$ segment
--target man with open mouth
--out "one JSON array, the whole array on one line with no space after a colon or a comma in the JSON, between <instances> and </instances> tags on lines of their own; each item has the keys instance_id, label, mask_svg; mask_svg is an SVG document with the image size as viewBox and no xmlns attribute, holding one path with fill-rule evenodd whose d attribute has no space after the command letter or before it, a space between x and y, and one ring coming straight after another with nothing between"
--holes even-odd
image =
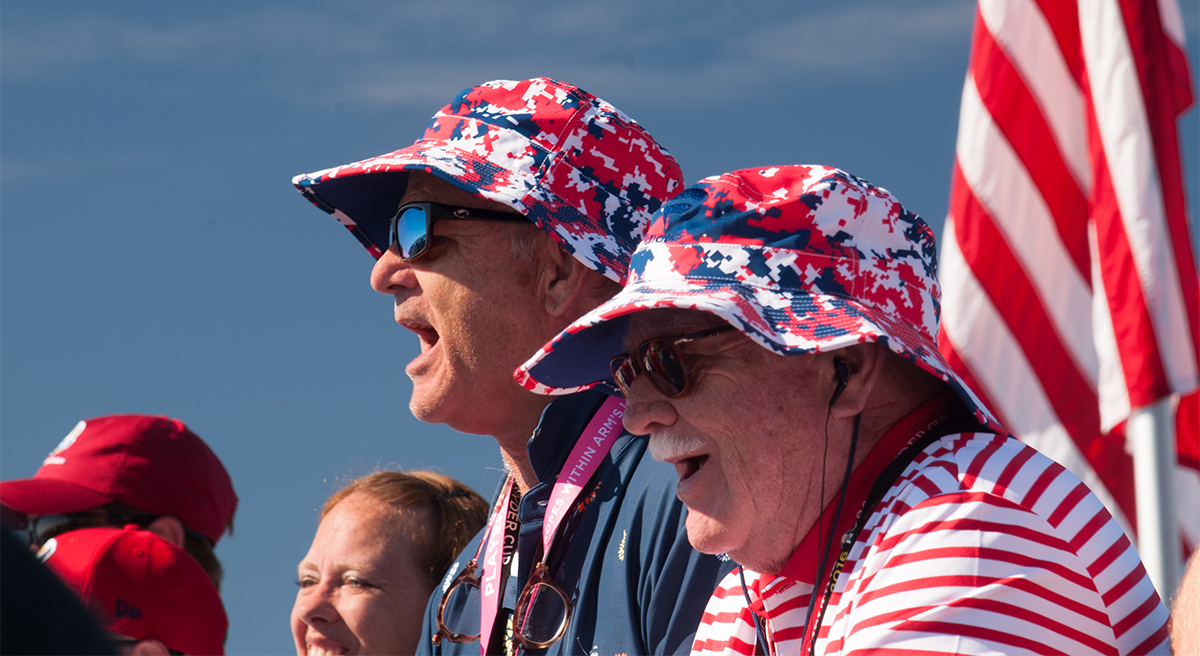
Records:
<instances>
[{"instance_id":1,"label":"man with open mouth","mask_svg":"<svg viewBox=\"0 0 1200 656\"><path fill-rule=\"evenodd\" d=\"M521 81L495 81L467 89L435 115L424 134L412 146L368 160L296 177L292 183L315 205L336 217L378 258L370 279L373 288L394 298L395 322L417 335L422 352L404 368L413 385L409 408L417 418L496 439L509 473L486 526L461 555L430 600L418 653L571 652L654 654L687 651L709 595L730 566L693 550L686 539L684 506L674 497L675 473L647 454L647 441L621 430L622 401L599 391L563 390L557 400L532 393L533 381L514 382L512 371L554 335L621 289L632 251L654 211L683 185L678 164L641 126L606 102L570 84L541 78Z\"/></svg>"},{"instance_id":2,"label":"man with open mouth","mask_svg":"<svg viewBox=\"0 0 1200 656\"><path fill-rule=\"evenodd\" d=\"M648 434L653 457L675 465L691 543L703 553L726 553L739 564L712 596L692 654L991 653L1164 653L1169 649L1166 611L1129 540L1098 498L1069 471L1008 434L937 350L940 301L933 232L885 190L837 169L820 166L785 166L742 170L702 180L661 207L633 257L628 282L619 294L570 326L520 369L547 390L605 386L628 397L624 425L634 434Z\"/></svg>"}]
</instances>

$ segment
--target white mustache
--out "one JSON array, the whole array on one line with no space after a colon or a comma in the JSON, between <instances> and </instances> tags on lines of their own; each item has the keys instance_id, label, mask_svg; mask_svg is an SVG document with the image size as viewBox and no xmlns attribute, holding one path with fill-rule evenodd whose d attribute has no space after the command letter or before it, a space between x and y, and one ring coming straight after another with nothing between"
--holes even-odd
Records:
<instances>
[{"instance_id":1,"label":"white mustache","mask_svg":"<svg viewBox=\"0 0 1200 656\"><path fill-rule=\"evenodd\" d=\"M661 462L673 462L685 457L691 456L703 450L703 441L697 437L677 432L670 427L663 430L651 433L649 440L649 450L654 459Z\"/></svg>"}]
</instances>

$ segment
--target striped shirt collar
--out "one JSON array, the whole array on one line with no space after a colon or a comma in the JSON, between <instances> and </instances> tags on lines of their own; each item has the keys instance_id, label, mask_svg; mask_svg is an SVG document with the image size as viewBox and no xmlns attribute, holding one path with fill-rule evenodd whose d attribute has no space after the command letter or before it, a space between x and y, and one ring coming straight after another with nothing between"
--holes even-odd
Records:
<instances>
[{"instance_id":1,"label":"striped shirt collar","mask_svg":"<svg viewBox=\"0 0 1200 656\"><path fill-rule=\"evenodd\" d=\"M854 469L850 477L849 486L840 519L835 528L831 559L827 560L827 567L832 567L832 560L840 546L840 537L854 526L858 513L874 482L893 460L913 441L932 427L951 417L963 401L949 389L923 403L886 431L864 461ZM835 514L839 491L830 498L819 523L825 530L819 532L817 524L812 527L779 573L780 576L814 586L815 569Z\"/></svg>"}]
</instances>

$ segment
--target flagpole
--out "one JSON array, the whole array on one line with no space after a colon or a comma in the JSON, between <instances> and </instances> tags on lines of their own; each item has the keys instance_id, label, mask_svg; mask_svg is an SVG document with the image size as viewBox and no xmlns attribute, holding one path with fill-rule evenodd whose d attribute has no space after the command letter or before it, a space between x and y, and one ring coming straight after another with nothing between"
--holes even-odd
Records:
<instances>
[{"instance_id":1,"label":"flagpole","mask_svg":"<svg viewBox=\"0 0 1200 656\"><path fill-rule=\"evenodd\" d=\"M1126 425L1126 435L1134 464L1137 518L1138 550L1148 573L1163 600L1172 599L1180 578L1181 551L1175 500L1174 480L1175 472L1174 397L1168 396L1149 406L1132 411Z\"/></svg>"}]
</instances>

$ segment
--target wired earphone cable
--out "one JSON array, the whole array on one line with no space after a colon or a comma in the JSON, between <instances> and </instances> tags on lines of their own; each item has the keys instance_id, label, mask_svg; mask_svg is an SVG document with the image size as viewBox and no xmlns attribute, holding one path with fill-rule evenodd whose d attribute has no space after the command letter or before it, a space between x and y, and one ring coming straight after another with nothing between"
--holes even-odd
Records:
<instances>
[{"instance_id":1,"label":"wired earphone cable","mask_svg":"<svg viewBox=\"0 0 1200 656\"><path fill-rule=\"evenodd\" d=\"M845 499L849 481L852 472L860 426L861 413L855 415L848 457L839 497L828 536L826 536L825 545L817 566L814 587L810 596L810 601L803 626L807 627L814 612L822 578L832 546L833 535L837 526ZM828 423L834 406L848 384L850 372L848 365L841 358L834 358L834 364L837 376L837 386L830 400L825 425L825 448L828 449ZM825 473L823 456L822 463L821 508L823 513L824 504L823 496ZM815 650L815 638L819 627L813 627L814 637L812 643ZM818 536L823 531L819 515Z\"/></svg>"}]
</instances>

